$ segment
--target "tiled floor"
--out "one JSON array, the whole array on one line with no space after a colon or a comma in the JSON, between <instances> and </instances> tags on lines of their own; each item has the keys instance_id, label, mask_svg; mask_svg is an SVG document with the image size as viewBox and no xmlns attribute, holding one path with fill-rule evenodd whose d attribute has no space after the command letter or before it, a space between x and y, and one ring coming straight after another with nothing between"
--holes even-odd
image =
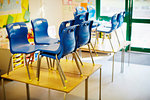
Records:
<instances>
[{"instance_id":1,"label":"tiled floor","mask_svg":"<svg viewBox=\"0 0 150 100\"><path fill-rule=\"evenodd\" d=\"M120 62L115 62L115 72L114 81L112 84L111 79L111 70L112 62L110 61L101 60L101 58L99 57L95 57L95 63L101 64L103 65L102 70L102 100L150 100L150 92L149 94L150 86L150 77L149 79L150 73L150 66L139 65L135 64L130 64L130 66L127 66L129 65L125 63L125 71L122 75L120 72ZM53 90L49 90L45 88L38 87L36 86L30 85L30 96L31 100L63 100L64 98L64 93L55 91ZM26 100L26 91L25 84L23 83L12 81L8 81L10 82L5 82L5 84L7 100ZM99 76L99 71L98 71L90 77L89 82L89 100L98 100ZM81 84L70 93L66 96L66 100L84 100L84 89L85 85L83 81ZM0 100L2 100L2 89L0 84ZM87 62L91 62L91 59L82 59Z\"/></svg>"}]
</instances>

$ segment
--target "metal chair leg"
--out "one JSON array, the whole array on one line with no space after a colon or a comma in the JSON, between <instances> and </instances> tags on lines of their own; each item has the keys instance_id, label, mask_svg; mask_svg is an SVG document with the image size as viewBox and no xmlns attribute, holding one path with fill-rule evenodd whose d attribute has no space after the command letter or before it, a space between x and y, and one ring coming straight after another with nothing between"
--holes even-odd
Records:
<instances>
[{"instance_id":1,"label":"metal chair leg","mask_svg":"<svg viewBox=\"0 0 150 100\"><path fill-rule=\"evenodd\" d=\"M14 55L11 55L8 67L7 74L8 76L9 74L10 68L12 64L11 61L12 63L12 56Z\"/></svg>"},{"instance_id":2,"label":"metal chair leg","mask_svg":"<svg viewBox=\"0 0 150 100\"><path fill-rule=\"evenodd\" d=\"M42 56L41 58L39 53L38 57L37 68L37 72L36 77L37 81L39 81L40 73L40 67Z\"/></svg>"},{"instance_id":3,"label":"metal chair leg","mask_svg":"<svg viewBox=\"0 0 150 100\"><path fill-rule=\"evenodd\" d=\"M77 51L75 51L75 53L80 62L82 66L84 66L81 60Z\"/></svg>"},{"instance_id":4,"label":"metal chair leg","mask_svg":"<svg viewBox=\"0 0 150 100\"><path fill-rule=\"evenodd\" d=\"M110 35L109 33L108 37L112 50L114 53L114 49L112 43L110 39Z\"/></svg>"},{"instance_id":5,"label":"metal chair leg","mask_svg":"<svg viewBox=\"0 0 150 100\"><path fill-rule=\"evenodd\" d=\"M90 44L96 56L98 56L98 55L95 50L93 45L90 41Z\"/></svg>"},{"instance_id":6,"label":"metal chair leg","mask_svg":"<svg viewBox=\"0 0 150 100\"><path fill-rule=\"evenodd\" d=\"M65 82L67 82L67 80L63 71L60 65L60 63L57 57L57 56L56 54L56 59L58 67L58 70L59 68L64 78Z\"/></svg>"},{"instance_id":7,"label":"metal chair leg","mask_svg":"<svg viewBox=\"0 0 150 100\"><path fill-rule=\"evenodd\" d=\"M32 58L31 65L31 67L34 59L34 56L35 52L34 51Z\"/></svg>"},{"instance_id":8,"label":"metal chair leg","mask_svg":"<svg viewBox=\"0 0 150 100\"><path fill-rule=\"evenodd\" d=\"M54 70L55 63L55 59L53 59L53 65L52 70Z\"/></svg>"},{"instance_id":9,"label":"metal chair leg","mask_svg":"<svg viewBox=\"0 0 150 100\"><path fill-rule=\"evenodd\" d=\"M46 57L48 68L49 72L50 70L49 61L47 57Z\"/></svg>"},{"instance_id":10,"label":"metal chair leg","mask_svg":"<svg viewBox=\"0 0 150 100\"><path fill-rule=\"evenodd\" d=\"M67 55L66 57L66 61L68 61Z\"/></svg>"},{"instance_id":11,"label":"metal chair leg","mask_svg":"<svg viewBox=\"0 0 150 100\"><path fill-rule=\"evenodd\" d=\"M26 53L24 57L26 66L29 79L30 82L31 80L29 69L26 57Z\"/></svg>"},{"instance_id":12,"label":"metal chair leg","mask_svg":"<svg viewBox=\"0 0 150 100\"><path fill-rule=\"evenodd\" d=\"M64 88L66 88L65 84L61 71L60 72L59 62L60 61L56 60L56 63L58 67L57 66L59 74L63 84ZM56 57L58 60L57 56L56 54Z\"/></svg>"},{"instance_id":13,"label":"metal chair leg","mask_svg":"<svg viewBox=\"0 0 150 100\"><path fill-rule=\"evenodd\" d=\"M117 34L117 33L116 29L115 32L117 39L119 46L120 48L120 43L119 38Z\"/></svg>"},{"instance_id":14,"label":"metal chair leg","mask_svg":"<svg viewBox=\"0 0 150 100\"><path fill-rule=\"evenodd\" d=\"M73 58L74 58L77 66L79 70L81 76L83 76L81 68L76 57L75 53L71 53L73 54Z\"/></svg>"},{"instance_id":15,"label":"metal chair leg","mask_svg":"<svg viewBox=\"0 0 150 100\"><path fill-rule=\"evenodd\" d=\"M97 44L99 44L99 32L97 32L97 26L96 29L96 36Z\"/></svg>"},{"instance_id":16,"label":"metal chair leg","mask_svg":"<svg viewBox=\"0 0 150 100\"><path fill-rule=\"evenodd\" d=\"M94 67L95 65L92 54L90 47L89 43L88 45L87 43L89 50L90 54L93 64Z\"/></svg>"},{"instance_id":17,"label":"metal chair leg","mask_svg":"<svg viewBox=\"0 0 150 100\"><path fill-rule=\"evenodd\" d=\"M49 58L51 69L53 67L52 63L51 58Z\"/></svg>"},{"instance_id":18,"label":"metal chair leg","mask_svg":"<svg viewBox=\"0 0 150 100\"><path fill-rule=\"evenodd\" d=\"M106 33L103 33L102 44L104 44L105 34Z\"/></svg>"}]
</instances>

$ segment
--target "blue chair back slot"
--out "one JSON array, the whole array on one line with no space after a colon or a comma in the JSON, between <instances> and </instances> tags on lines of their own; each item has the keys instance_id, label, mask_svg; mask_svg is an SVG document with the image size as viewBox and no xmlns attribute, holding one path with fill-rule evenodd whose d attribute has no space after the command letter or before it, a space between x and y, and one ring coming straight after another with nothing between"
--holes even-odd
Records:
<instances>
[{"instance_id":1,"label":"blue chair back slot","mask_svg":"<svg viewBox=\"0 0 150 100\"><path fill-rule=\"evenodd\" d=\"M11 53L14 53L12 54L17 53L15 51L15 47L22 46L24 43L24 45L28 45L29 43L27 38L28 30L26 24L23 22L16 22L18 23L14 23L6 25L6 29L7 31L10 44L10 49Z\"/></svg>"},{"instance_id":2,"label":"blue chair back slot","mask_svg":"<svg viewBox=\"0 0 150 100\"><path fill-rule=\"evenodd\" d=\"M75 16L74 20L75 19L74 25L75 24L80 24L85 21L89 21L88 20L89 13L87 12L85 13L80 14L76 16Z\"/></svg>"},{"instance_id":3,"label":"blue chair back slot","mask_svg":"<svg viewBox=\"0 0 150 100\"><path fill-rule=\"evenodd\" d=\"M60 37L60 44L62 47L63 56L64 56L74 51L75 49L76 44L75 35L76 27L78 26L70 26L66 28L62 31L62 37Z\"/></svg>"},{"instance_id":4,"label":"blue chair back slot","mask_svg":"<svg viewBox=\"0 0 150 100\"><path fill-rule=\"evenodd\" d=\"M38 18L34 20L31 20L31 23L33 28L34 36L34 40L35 44L41 44L39 39L43 39L41 38L45 39L43 38L49 38L48 33L47 29L48 31L48 23L46 19L40 18ZM44 42L44 44L45 44L45 43Z\"/></svg>"},{"instance_id":5,"label":"blue chair back slot","mask_svg":"<svg viewBox=\"0 0 150 100\"><path fill-rule=\"evenodd\" d=\"M87 5L89 6L87 6L87 10L89 13L89 19L95 19L95 15L96 11L94 7L94 6Z\"/></svg>"},{"instance_id":6,"label":"blue chair back slot","mask_svg":"<svg viewBox=\"0 0 150 100\"><path fill-rule=\"evenodd\" d=\"M75 31L77 45L76 48L78 48L84 45L85 45L90 42L91 38L91 30L93 22L94 21L85 21L78 26L80 27L77 27L76 32Z\"/></svg>"},{"instance_id":7,"label":"blue chair back slot","mask_svg":"<svg viewBox=\"0 0 150 100\"><path fill-rule=\"evenodd\" d=\"M74 21L76 20L68 20L70 21L65 21L60 24L59 31L59 37L61 38L63 34L62 33L62 32L66 27L74 25Z\"/></svg>"}]
</instances>

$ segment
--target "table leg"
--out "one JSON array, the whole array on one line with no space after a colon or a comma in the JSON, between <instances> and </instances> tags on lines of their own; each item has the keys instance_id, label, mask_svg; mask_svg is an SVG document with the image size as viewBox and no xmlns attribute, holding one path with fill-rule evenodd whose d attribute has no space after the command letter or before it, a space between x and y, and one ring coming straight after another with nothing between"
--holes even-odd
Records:
<instances>
[{"instance_id":1,"label":"table leg","mask_svg":"<svg viewBox=\"0 0 150 100\"><path fill-rule=\"evenodd\" d=\"M26 88L27 96L27 100L30 100L30 95L29 88L29 84L26 83Z\"/></svg>"},{"instance_id":2,"label":"table leg","mask_svg":"<svg viewBox=\"0 0 150 100\"><path fill-rule=\"evenodd\" d=\"M122 51L121 64L121 73L125 72L124 71L124 55L125 49L123 47Z\"/></svg>"},{"instance_id":3,"label":"table leg","mask_svg":"<svg viewBox=\"0 0 150 100\"><path fill-rule=\"evenodd\" d=\"M112 69L112 83L114 79L114 58L115 54L114 52L113 56Z\"/></svg>"},{"instance_id":4,"label":"table leg","mask_svg":"<svg viewBox=\"0 0 150 100\"><path fill-rule=\"evenodd\" d=\"M4 79L2 78L1 80L2 84L3 96L3 100L6 100L5 88L4 83Z\"/></svg>"},{"instance_id":5,"label":"table leg","mask_svg":"<svg viewBox=\"0 0 150 100\"><path fill-rule=\"evenodd\" d=\"M102 68L100 68L100 74L99 87L99 100L101 100L101 80L102 72Z\"/></svg>"},{"instance_id":6,"label":"table leg","mask_svg":"<svg viewBox=\"0 0 150 100\"><path fill-rule=\"evenodd\" d=\"M130 66L130 56L131 46L129 44L128 56L128 66Z\"/></svg>"},{"instance_id":7,"label":"table leg","mask_svg":"<svg viewBox=\"0 0 150 100\"><path fill-rule=\"evenodd\" d=\"M64 100L66 100L67 93L64 93Z\"/></svg>"},{"instance_id":8,"label":"table leg","mask_svg":"<svg viewBox=\"0 0 150 100\"><path fill-rule=\"evenodd\" d=\"M88 78L90 77L87 77L86 81L85 79L85 100L88 100Z\"/></svg>"}]
</instances>

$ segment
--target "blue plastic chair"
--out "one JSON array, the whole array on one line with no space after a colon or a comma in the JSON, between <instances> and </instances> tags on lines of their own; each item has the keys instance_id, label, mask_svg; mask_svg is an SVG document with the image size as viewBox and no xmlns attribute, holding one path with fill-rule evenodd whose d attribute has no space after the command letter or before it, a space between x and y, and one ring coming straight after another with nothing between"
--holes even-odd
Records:
<instances>
[{"instance_id":1,"label":"blue plastic chair","mask_svg":"<svg viewBox=\"0 0 150 100\"><path fill-rule=\"evenodd\" d=\"M117 29L121 29L121 33L122 33L122 35L125 42L124 34L123 34L123 31L121 27L124 21L125 12L121 12L117 15L118 26L117 26ZM117 32L117 31L116 31ZM116 33L117 34L117 33Z\"/></svg>"},{"instance_id":2,"label":"blue plastic chair","mask_svg":"<svg viewBox=\"0 0 150 100\"><path fill-rule=\"evenodd\" d=\"M75 11L74 16L76 16L83 13L87 12L85 8L80 6L79 6L75 8L76 12Z\"/></svg>"},{"instance_id":3,"label":"blue plastic chair","mask_svg":"<svg viewBox=\"0 0 150 100\"><path fill-rule=\"evenodd\" d=\"M108 38L110 42L112 50L114 53L114 49L112 43L110 39L110 35L112 34L109 34L116 30L118 25L117 18L117 14L114 14L111 18L111 27L106 27L108 26L104 27L100 27L100 25L97 29L98 32L103 32L104 34L102 44L104 42L105 34L108 35Z\"/></svg>"},{"instance_id":4,"label":"blue plastic chair","mask_svg":"<svg viewBox=\"0 0 150 100\"><path fill-rule=\"evenodd\" d=\"M58 34L62 35L60 37L60 44L54 44L51 46L50 44L51 48L47 49L44 48L38 49L40 51L40 55L39 54L38 61L38 67L37 74L38 76L37 77L39 81L40 69L40 64L41 58L40 56L44 56L54 59L56 59L57 65L58 65L58 69L63 85L65 88L65 81L67 81L65 76L62 70L60 65L59 60L65 56L71 53L75 50L76 42L75 37L76 27L78 26L70 26L63 29L62 28L62 27L64 23L63 22L60 26L61 28L59 32L62 32ZM82 72L80 68L78 67L79 70L82 76Z\"/></svg>"},{"instance_id":5,"label":"blue plastic chair","mask_svg":"<svg viewBox=\"0 0 150 100\"><path fill-rule=\"evenodd\" d=\"M96 27L100 26L100 21L96 20L95 15L96 11L94 6L90 5L88 5L87 8L87 12L89 12L89 15L88 20L93 20L94 21L92 27L92 28L96 28Z\"/></svg>"},{"instance_id":6,"label":"blue plastic chair","mask_svg":"<svg viewBox=\"0 0 150 100\"><path fill-rule=\"evenodd\" d=\"M91 19L95 20L95 15L96 11L94 7L94 6L89 5L87 6L87 10L89 13L89 19Z\"/></svg>"},{"instance_id":7,"label":"blue plastic chair","mask_svg":"<svg viewBox=\"0 0 150 100\"><path fill-rule=\"evenodd\" d=\"M31 45L28 41L27 37L28 31L26 24L23 22L16 22L18 23L14 23L6 25L6 28L8 35L10 46L10 50L12 54L20 53L25 54L25 62L27 69L29 80L31 80L31 79L28 66L26 58L26 54L34 53L37 49L38 48L34 45ZM10 59L7 75L8 73L9 75L10 66L12 58L12 55Z\"/></svg>"},{"instance_id":8,"label":"blue plastic chair","mask_svg":"<svg viewBox=\"0 0 150 100\"><path fill-rule=\"evenodd\" d=\"M34 37L34 41L36 45L47 45L57 43L59 39L50 38L48 35L48 23L46 19L42 18L38 18L34 20L31 20L31 22L33 29Z\"/></svg>"},{"instance_id":9,"label":"blue plastic chair","mask_svg":"<svg viewBox=\"0 0 150 100\"><path fill-rule=\"evenodd\" d=\"M90 54L93 64L94 65L95 65L94 62L92 54L90 47L90 44L96 55L97 55L93 46L91 42L91 32L93 21L85 21L83 22L78 26L80 27L77 27L77 33L76 31L77 35L76 33L77 41L76 39L77 45L76 49L77 48L80 48L81 46L88 45L88 47Z\"/></svg>"}]
</instances>

